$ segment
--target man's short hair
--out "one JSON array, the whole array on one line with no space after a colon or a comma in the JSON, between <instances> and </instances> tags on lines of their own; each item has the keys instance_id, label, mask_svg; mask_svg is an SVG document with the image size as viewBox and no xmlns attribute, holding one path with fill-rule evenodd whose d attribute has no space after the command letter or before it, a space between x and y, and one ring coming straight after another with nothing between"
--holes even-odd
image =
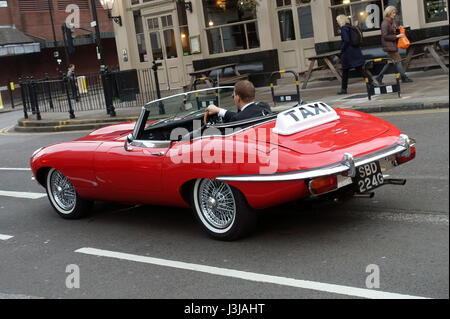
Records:
<instances>
[{"instance_id":1,"label":"man's short hair","mask_svg":"<svg viewBox=\"0 0 450 319\"><path fill-rule=\"evenodd\" d=\"M235 88L234 90L236 95L237 95L241 98L244 103L249 103L254 101L255 97L255 88L252 82L251 82L247 80L244 80L240 81L235 84Z\"/></svg>"}]
</instances>

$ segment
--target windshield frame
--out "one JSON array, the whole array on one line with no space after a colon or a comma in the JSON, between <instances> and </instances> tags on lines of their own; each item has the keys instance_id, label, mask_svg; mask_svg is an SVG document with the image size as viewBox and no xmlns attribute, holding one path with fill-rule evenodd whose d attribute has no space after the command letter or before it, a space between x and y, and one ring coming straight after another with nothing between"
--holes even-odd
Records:
<instances>
[{"instance_id":1,"label":"windshield frame","mask_svg":"<svg viewBox=\"0 0 450 319\"><path fill-rule=\"evenodd\" d=\"M182 96L186 96L190 94L194 94L197 92L202 92L214 90L218 90L233 89L234 91L234 86L222 86L220 87L214 87L202 89L186 92L181 93L162 98L151 101L146 103L144 107L146 110L150 111L150 108L152 104L164 101L168 99L177 97Z\"/></svg>"}]
</instances>

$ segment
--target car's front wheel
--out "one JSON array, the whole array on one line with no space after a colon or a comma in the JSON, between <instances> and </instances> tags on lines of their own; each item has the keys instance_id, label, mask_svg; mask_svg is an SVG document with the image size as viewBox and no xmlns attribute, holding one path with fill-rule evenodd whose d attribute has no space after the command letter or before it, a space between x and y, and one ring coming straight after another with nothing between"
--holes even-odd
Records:
<instances>
[{"instance_id":1,"label":"car's front wheel","mask_svg":"<svg viewBox=\"0 0 450 319\"><path fill-rule=\"evenodd\" d=\"M76 219L84 217L90 210L92 206L92 202L83 199L79 196L74 187L66 177L59 171L53 168L48 171L46 178L46 188L47 194L52 205L60 216L66 219Z\"/></svg>"},{"instance_id":2,"label":"car's front wheel","mask_svg":"<svg viewBox=\"0 0 450 319\"><path fill-rule=\"evenodd\" d=\"M252 230L256 222L255 212L250 208L243 194L237 189L225 183L216 180L208 179L197 179L193 188L193 208L196 216L205 231L216 239L227 240L234 240L244 236Z\"/></svg>"}]
</instances>

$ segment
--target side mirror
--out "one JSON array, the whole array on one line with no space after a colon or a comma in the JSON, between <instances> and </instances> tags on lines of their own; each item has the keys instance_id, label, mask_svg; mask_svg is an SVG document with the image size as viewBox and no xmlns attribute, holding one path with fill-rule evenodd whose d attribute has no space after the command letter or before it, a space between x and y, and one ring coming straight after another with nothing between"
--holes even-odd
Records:
<instances>
[{"instance_id":1,"label":"side mirror","mask_svg":"<svg viewBox=\"0 0 450 319\"><path fill-rule=\"evenodd\" d=\"M126 139L128 143L132 143L132 142L134 138L132 133L128 134Z\"/></svg>"},{"instance_id":2,"label":"side mirror","mask_svg":"<svg viewBox=\"0 0 450 319\"><path fill-rule=\"evenodd\" d=\"M128 144L132 143L133 141L133 133L132 135L131 133L127 135L124 145L124 149L127 151L131 151L132 149Z\"/></svg>"}]
</instances>

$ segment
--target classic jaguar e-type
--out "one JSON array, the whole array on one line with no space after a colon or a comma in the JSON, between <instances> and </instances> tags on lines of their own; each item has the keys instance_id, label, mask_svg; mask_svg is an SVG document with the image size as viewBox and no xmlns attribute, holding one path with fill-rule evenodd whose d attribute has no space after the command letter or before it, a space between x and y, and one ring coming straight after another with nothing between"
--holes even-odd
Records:
<instances>
[{"instance_id":1,"label":"classic jaguar e-type","mask_svg":"<svg viewBox=\"0 0 450 319\"><path fill-rule=\"evenodd\" d=\"M51 204L59 215L68 219L80 218L88 213L94 201L114 201L124 203L191 207L202 228L214 238L226 240L236 239L247 234L255 224L258 210L306 198L362 196L371 196L374 189L385 184L405 184L405 180L388 179L385 172L414 158L416 152L415 141L387 122L371 115L350 110L335 109L324 103L295 104L283 112L274 113L261 111L261 116L239 122L223 123L219 116L205 117L205 108L211 104L234 111L233 87L219 87L178 94L151 102L144 106L136 123L125 123L103 127L77 140L48 146L35 151L31 159L31 167L35 178L46 190Z\"/></svg>"}]
</instances>

